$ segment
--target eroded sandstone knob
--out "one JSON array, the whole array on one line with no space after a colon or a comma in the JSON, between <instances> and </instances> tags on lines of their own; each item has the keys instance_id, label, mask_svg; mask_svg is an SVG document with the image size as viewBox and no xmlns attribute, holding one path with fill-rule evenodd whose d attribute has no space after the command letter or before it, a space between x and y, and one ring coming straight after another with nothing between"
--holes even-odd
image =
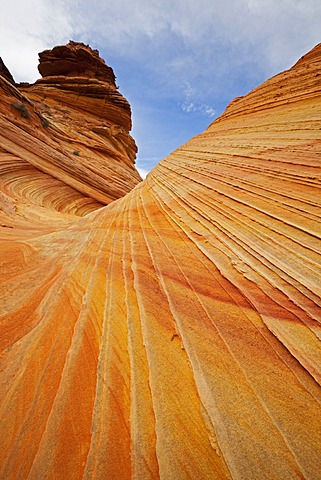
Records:
<instances>
[{"instance_id":1,"label":"eroded sandstone knob","mask_svg":"<svg viewBox=\"0 0 321 480\"><path fill-rule=\"evenodd\" d=\"M48 205L42 194L51 184L51 206L57 204L53 197L59 198L59 211L66 208L70 210L68 199L63 198L66 193L69 198L79 198L83 195L95 209L102 204L107 204L125 195L142 180L135 166L137 147L130 134L131 126L131 109L129 103L119 91L116 85L114 72L100 57L98 52L83 44L71 41L66 45L58 46L40 53L39 71L45 76L32 84L15 84L5 66L0 67L0 146L4 151L0 151L0 182L5 181L1 175L7 175L8 186L7 194L15 200L21 194L22 201L29 203L25 189L16 191L16 182L22 185L22 176L30 186L35 184L31 178L40 185L36 195L31 195L33 204ZM11 168L23 170L14 179L9 172ZM50 177L51 181L46 177L39 178L38 170ZM74 211L82 213L87 209L79 211L77 204ZM8 153L15 156L8 161ZM68 185L67 191L62 184ZM62 182L59 188L57 182ZM14 166L9 167L8 162Z\"/></svg>"},{"instance_id":2,"label":"eroded sandstone knob","mask_svg":"<svg viewBox=\"0 0 321 480\"><path fill-rule=\"evenodd\" d=\"M82 76L91 77L107 81L115 85L115 76L113 71L99 55L99 52L80 42L70 41L67 45L57 46L50 50L45 50L39 54L39 62L38 69L42 77L55 76Z\"/></svg>"}]
</instances>

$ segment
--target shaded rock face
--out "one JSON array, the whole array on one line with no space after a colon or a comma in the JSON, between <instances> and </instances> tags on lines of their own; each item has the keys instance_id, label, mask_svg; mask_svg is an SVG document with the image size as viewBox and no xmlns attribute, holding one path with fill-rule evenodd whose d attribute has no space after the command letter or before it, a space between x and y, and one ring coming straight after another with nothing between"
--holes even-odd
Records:
<instances>
[{"instance_id":1,"label":"shaded rock face","mask_svg":"<svg viewBox=\"0 0 321 480\"><path fill-rule=\"evenodd\" d=\"M102 479L317 479L321 470L321 391L320 304L321 253L320 232L321 86L320 82L321 44L294 66L235 102L208 129L166 158L130 194L81 218L71 214L80 200L62 180L44 195L42 171L36 181L34 168L13 149L0 152L7 166L5 181L1 183L0 240L1 256L0 282L1 414L1 478ZM27 204L22 194L43 200ZM50 185L50 172L45 176ZM33 188L28 187L28 174Z\"/></svg>"},{"instance_id":2,"label":"shaded rock face","mask_svg":"<svg viewBox=\"0 0 321 480\"><path fill-rule=\"evenodd\" d=\"M0 58L0 76L4 77L4 78L10 82L10 83L15 84L14 78L13 77L8 69L4 63L1 57Z\"/></svg>"}]
</instances>

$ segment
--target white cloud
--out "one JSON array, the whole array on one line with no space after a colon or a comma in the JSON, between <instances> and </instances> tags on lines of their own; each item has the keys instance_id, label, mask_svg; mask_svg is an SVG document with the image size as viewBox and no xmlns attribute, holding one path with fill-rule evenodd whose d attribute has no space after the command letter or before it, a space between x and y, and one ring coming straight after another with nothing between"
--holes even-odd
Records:
<instances>
[{"instance_id":1,"label":"white cloud","mask_svg":"<svg viewBox=\"0 0 321 480\"><path fill-rule=\"evenodd\" d=\"M185 92L181 85L187 80L196 91L193 102L200 106L212 105L217 109L217 101L227 102L236 96L244 94L267 78L290 66L303 54L320 41L321 5L320 0L224 0L161 0L119 0L115 2L103 0L80 0L73 2L69 1L70 7L77 5L79 15L87 21L77 24L77 35L89 43L104 47L112 56L136 62L137 68L142 70L148 78L143 86L154 98L180 98L179 104L185 103Z\"/></svg>"},{"instance_id":2,"label":"white cloud","mask_svg":"<svg viewBox=\"0 0 321 480\"><path fill-rule=\"evenodd\" d=\"M201 107L201 111L205 114L210 117L214 117L216 114L215 109L209 105L202 105Z\"/></svg>"},{"instance_id":3,"label":"white cloud","mask_svg":"<svg viewBox=\"0 0 321 480\"><path fill-rule=\"evenodd\" d=\"M195 104L192 102L188 103L184 103L182 106L183 111L185 111L187 113L194 112L196 108Z\"/></svg>"},{"instance_id":4,"label":"white cloud","mask_svg":"<svg viewBox=\"0 0 321 480\"><path fill-rule=\"evenodd\" d=\"M196 89L192 87L192 86L189 82L185 82L185 95L187 99L188 99L194 96L196 92Z\"/></svg>"},{"instance_id":5,"label":"white cloud","mask_svg":"<svg viewBox=\"0 0 321 480\"><path fill-rule=\"evenodd\" d=\"M291 65L297 58L320 40L321 2L317 0L221 0L155 0L119 0L115 2L107 0L11 0L0 5L0 46L7 63L11 62L17 76L27 71L27 66L40 50L67 41L72 37L94 44L104 45L115 55L134 58L148 66L151 71L164 79L164 85L174 87L174 82L188 78L190 82L201 81L200 88L204 89L204 77L218 83L230 72L234 65L241 66L252 62L261 72L269 74ZM215 84L209 87L215 91ZM32 74L35 70L34 59Z\"/></svg>"},{"instance_id":6,"label":"white cloud","mask_svg":"<svg viewBox=\"0 0 321 480\"><path fill-rule=\"evenodd\" d=\"M214 108L209 105L203 104L196 104L192 102L188 103L183 103L182 106L182 110L187 113L200 113L209 117L214 117L216 113Z\"/></svg>"},{"instance_id":7,"label":"white cloud","mask_svg":"<svg viewBox=\"0 0 321 480\"><path fill-rule=\"evenodd\" d=\"M17 81L33 81L40 76L37 70L38 58L38 53L43 50L52 46L56 43L68 41L68 37L73 34L72 18L64 4L61 0L11 0L0 4L0 55Z\"/></svg>"},{"instance_id":8,"label":"white cloud","mask_svg":"<svg viewBox=\"0 0 321 480\"><path fill-rule=\"evenodd\" d=\"M246 43L255 49L259 48L261 52L268 53L276 40L283 41L291 50L291 44L295 50L298 45L305 43L306 45L316 41L320 34L320 25L321 5L319 0L229 0L223 2L219 0L163 0L138 0L119 0L115 2L97 0L68 2L78 6L79 11L86 17L87 23L83 25L83 29L92 31L109 42L111 48L117 47L123 51L130 50L138 55L142 42L147 40L157 43L157 39L162 39L165 48L168 40L180 40L196 54L199 47L204 48L220 45L224 50L235 47L240 52L240 43ZM171 51L167 56L171 59Z\"/></svg>"},{"instance_id":9,"label":"white cloud","mask_svg":"<svg viewBox=\"0 0 321 480\"><path fill-rule=\"evenodd\" d=\"M182 110L186 113L200 113L207 116L211 118L215 116L215 110L211 105L197 103L194 98L197 97L197 91L189 82L185 82L185 102L181 106Z\"/></svg>"}]
</instances>

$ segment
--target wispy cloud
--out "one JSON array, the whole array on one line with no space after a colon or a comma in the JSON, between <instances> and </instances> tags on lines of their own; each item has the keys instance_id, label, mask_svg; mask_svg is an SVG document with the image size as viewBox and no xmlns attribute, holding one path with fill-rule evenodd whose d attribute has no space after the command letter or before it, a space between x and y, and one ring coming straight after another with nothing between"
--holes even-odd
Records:
<instances>
[{"instance_id":1,"label":"wispy cloud","mask_svg":"<svg viewBox=\"0 0 321 480\"><path fill-rule=\"evenodd\" d=\"M319 0L247 0L228 0L224 2L220 0L167 0L140 0L139 2L131 0L119 0L115 2L96 0L83 0L77 2L79 11L86 15L87 22L78 28L88 35L88 30L107 42L111 49L116 49L124 54L134 55L138 58L142 57L156 67L159 60L167 60L169 65L174 66L175 59L179 61L180 68L185 69L183 60L187 60L185 67L190 68L191 59L194 67L202 67L194 71L190 71L190 75L202 75L202 70L206 65L206 72L211 74L225 70L232 57L238 64L248 62L248 56L252 55L258 64L263 63L269 68L278 69L296 58L298 48L304 51L318 41L320 34L321 5Z\"/></svg>"},{"instance_id":2,"label":"wispy cloud","mask_svg":"<svg viewBox=\"0 0 321 480\"><path fill-rule=\"evenodd\" d=\"M50 47L60 42L64 42L72 36L74 29L72 24L73 18L67 5L61 0L30 0L26 1L22 0L11 0L8 2L1 2L0 7L0 54L11 71L17 81L33 81L40 76L37 71L38 57L38 52Z\"/></svg>"},{"instance_id":3,"label":"wispy cloud","mask_svg":"<svg viewBox=\"0 0 321 480\"><path fill-rule=\"evenodd\" d=\"M186 79L193 84L198 81L201 89L208 87L207 93L213 93L219 89L228 76L233 78L232 70L236 71L251 66L258 74L269 75L292 64L299 54L303 53L320 40L321 4L319 0L235 0L218 0L153 0L120 0L113 2L105 0L44 0L11 0L0 5L0 43L3 55L15 59L10 61L19 75L25 68L26 60L33 56L33 65L35 69L37 51L60 42L64 42L73 37L97 45L105 45L112 55L135 59L153 74L163 88L173 88L177 93L177 83Z\"/></svg>"},{"instance_id":4,"label":"wispy cloud","mask_svg":"<svg viewBox=\"0 0 321 480\"><path fill-rule=\"evenodd\" d=\"M199 113L207 116L211 118L215 116L216 113L214 108L210 105L199 103L195 100L197 97L197 90L190 85L187 81L185 89L185 101L181 105L182 110L186 113Z\"/></svg>"},{"instance_id":5,"label":"wispy cloud","mask_svg":"<svg viewBox=\"0 0 321 480\"><path fill-rule=\"evenodd\" d=\"M183 103L182 106L182 110L187 113L200 113L209 117L214 117L216 113L214 108L208 105L202 104L196 104L192 102L188 103Z\"/></svg>"}]
</instances>

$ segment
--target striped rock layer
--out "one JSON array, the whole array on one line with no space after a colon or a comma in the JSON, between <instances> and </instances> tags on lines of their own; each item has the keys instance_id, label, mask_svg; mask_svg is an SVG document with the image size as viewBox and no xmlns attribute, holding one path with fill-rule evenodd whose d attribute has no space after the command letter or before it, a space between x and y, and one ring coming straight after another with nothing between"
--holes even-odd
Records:
<instances>
[{"instance_id":1,"label":"striped rock layer","mask_svg":"<svg viewBox=\"0 0 321 480\"><path fill-rule=\"evenodd\" d=\"M21 143L8 128L0 158L10 166L1 185L5 204L2 209L0 294L1 316L0 429L1 479L109 479L163 480L200 479L319 479L321 470L321 298L320 186L321 180L321 45L317 46L291 69L272 78L246 96L235 100L209 128L167 157L127 195L102 208L92 203L93 211L79 217L74 212L81 201L69 183L46 170L46 176L27 163ZM22 138L32 135L25 122L19 126ZM41 84L31 89L34 101ZM61 154L51 146L48 156ZM52 100L56 110L62 97ZM34 132L37 146L41 131Z\"/></svg>"}]
</instances>

